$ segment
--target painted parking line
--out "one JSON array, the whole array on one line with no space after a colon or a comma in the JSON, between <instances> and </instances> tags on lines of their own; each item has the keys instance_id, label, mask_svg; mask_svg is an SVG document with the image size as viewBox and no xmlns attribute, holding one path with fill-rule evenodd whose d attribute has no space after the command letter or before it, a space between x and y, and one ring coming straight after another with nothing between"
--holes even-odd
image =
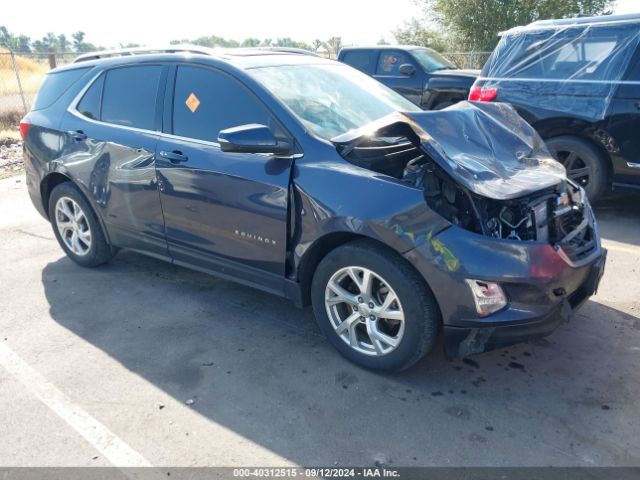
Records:
<instances>
[{"instance_id":1,"label":"painted parking line","mask_svg":"<svg viewBox=\"0 0 640 480\"><path fill-rule=\"evenodd\" d=\"M640 247L627 244L619 242L608 240L602 240L602 245L609 250L622 252L627 253L633 255L640 256Z\"/></svg>"},{"instance_id":2,"label":"painted parking line","mask_svg":"<svg viewBox=\"0 0 640 480\"><path fill-rule=\"evenodd\" d=\"M149 461L119 438L105 426L73 402L54 385L31 367L3 342L0 346L0 365L77 432L107 459L112 464L119 467L140 467L151 466Z\"/></svg>"}]
</instances>

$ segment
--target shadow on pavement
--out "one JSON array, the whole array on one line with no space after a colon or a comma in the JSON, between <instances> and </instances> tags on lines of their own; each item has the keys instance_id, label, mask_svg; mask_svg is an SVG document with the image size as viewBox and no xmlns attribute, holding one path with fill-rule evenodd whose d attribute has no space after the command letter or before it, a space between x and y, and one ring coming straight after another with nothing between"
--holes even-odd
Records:
<instances>
[{"instance_id":1,"label":"shadow on pavement","mask_svg":"<svg viewBox=\"0 0 640 480\"><path fill-rule=\"evenodd\" d=\"M601 232L602 238L632 245L640 245L640 191L636 192L632 191L621 191L612 193L594 205L594 210Z\"/></svg>"},{"instance_id":2,"label":"shadow on pavement","mask_svg":"<svg viewBox=\"0 0 640 480\"><path fill-rule=\"evenodd\" d=\"M590 301L571 322L549 338L465 359L447 360L439 347L413 369L398 375L384 375L362 370L340 357L321 336L308 309L302 312L283 299L127 252L121 252L110 265L94 270L81 269L66 258L48 264L41 275L52 319L181 402L195 397L194 409L205 417L286 458L303 465L450 465L494 465L507 464L575 465L584 464L583 450L597 460L599 452L607 452L603 462L638 463L640 456L630 454L615 435L616 423L630 417L637 402L628 382L629 369L636 364L624 341L636 342L640 335L639 319Z\"/></svg>"}]
</instances>

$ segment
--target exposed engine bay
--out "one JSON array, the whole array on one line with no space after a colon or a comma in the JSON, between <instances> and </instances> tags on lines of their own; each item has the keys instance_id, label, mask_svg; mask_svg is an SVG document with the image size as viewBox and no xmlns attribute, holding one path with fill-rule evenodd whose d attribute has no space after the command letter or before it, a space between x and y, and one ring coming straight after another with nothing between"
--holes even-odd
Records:
<instances>
[{"instance_id":1,"label":"exposed engine bay","mask_svg":"<svg viewBox=\"0 0 640 480\"><path fill-rule=\"evenodd\" d=\"M552 160L541 140L535 152L511 152L521 166L500 165L497 173L487 168L487 161L473 165L477 171L464 170L464 177L454 178L451 161L444 165L435 159L447 153L430 136L426 140L411 122L396 121L377 128L374 133L358 136L350 141L334 141L339 152L346 160L363 168L394 177L423 190L426 202L432 209L452 223L467 230L493 238L517 241L544 241L562 249L568 261L575 263L587 257L598 248L593 218L583 191L555 169L564 167ZM536 171L536 155L541 157L545 167L550 166L554 175L545 175L545 171ZM500 194L508 191L511 195L495 195L509 198L494 198L482 195L498 184ZM520 178L525 178L531 185L517 194ZM534 189L535 173L543 180ZM469 188L469 177L476 180L470 186L479 188ZM516 187L509 192L504 185Z\"/></svg>"}]
</instances>

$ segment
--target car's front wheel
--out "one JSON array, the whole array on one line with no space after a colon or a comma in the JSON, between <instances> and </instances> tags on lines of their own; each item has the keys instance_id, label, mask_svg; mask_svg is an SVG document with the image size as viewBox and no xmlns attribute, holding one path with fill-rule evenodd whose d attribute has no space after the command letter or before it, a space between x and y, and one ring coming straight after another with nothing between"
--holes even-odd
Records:
<instances>
[{"instance_id":1,"label":"car's front wheel","mask_svg":"<svg viewBox=\"0 0 640 480\"><path fill-rule=\"evenodd\" d=\"M335 249L322 260L315 272L312 284L312 301L316 319L320 327L329 340L345 357L366 368L394 371L403 370L414 364L432 348L436 338L440 321L438 307L431 291L419 274L398 254L372 241L358 240Z\"/></svg>"},{"instance_id":2,"label":"car's front wheel","mask_svg":"<svg viewBox=\"0 0 640 480\"><path fill-rule=\"evenodd\" d=\"M78 188L70 182L58 184L53 190L49 198L49 217L57 240L69 258L80 265L87 267L94 267L105 263L111 259L115 252L106 241L104 233L94 211Z\"/></svg>"}]
</instances>

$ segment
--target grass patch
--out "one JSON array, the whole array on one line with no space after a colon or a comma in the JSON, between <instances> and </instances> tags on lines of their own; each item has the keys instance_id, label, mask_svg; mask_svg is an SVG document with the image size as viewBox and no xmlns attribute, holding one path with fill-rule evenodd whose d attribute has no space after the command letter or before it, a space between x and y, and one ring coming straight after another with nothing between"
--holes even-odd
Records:
<instances>
[{"instance_id":1,"label":"grass patch","mask_svg":"<svg viewBox=\"0 0 640 480\"><path fill-rule=\"evenodd\" d=\"M17 128L21 120L24 116L24 111L21 109L9 109L11 110L0 111L0 137L9 136L13 137L16 133L19 137L19 134Z\"/></svg>"},{"instance_id":2,"label":"grass patch","mask_svg":"<svg viewBox=\"0 0 640 480\"><path fill-rule=\"evenodd\" d=\"M12 138L17 140L21 140L20 134L18 130L16 129L4 129L0 130L0 139L8 138Z\"/></svg>"},{"instance_id":3,"label":"grass patch","mask_svg":"<svg viewBox=\"0 0 640 480\"><path fill-rule=\"evenodd\" d=\"M15 170L0 171L0 180L16 176L24 175L25 173L24 167L19 169Z\"/></svg>"},{"instance_id":4,"label":"grass patch","mask_svg":"<svg viewBox=\"0 0 640 480\"><path fill-rule=\"evenodd\" d=\"M48 62L45 57L42 61L36 61L16 55L15 60L19 71L22 87L25 94L35 94L37 91L45 75L49 70ZM15 71L13 67L11 56L6 54L0 54L0 96L12 95L19 94L19 89ZM0 53L8 53L6 49L0 48Z\"/></svg>"}]
</instances>

